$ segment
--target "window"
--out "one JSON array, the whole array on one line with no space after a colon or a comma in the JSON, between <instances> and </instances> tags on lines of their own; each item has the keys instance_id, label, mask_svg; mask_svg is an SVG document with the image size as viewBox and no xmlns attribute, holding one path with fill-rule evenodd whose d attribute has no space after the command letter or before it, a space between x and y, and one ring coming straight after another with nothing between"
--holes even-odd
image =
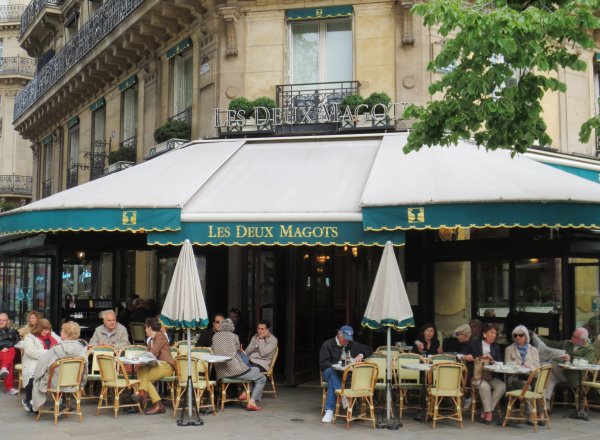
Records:
<instances>
[{"instance_id":1,"label":"window","mask_svg":"<svg viewBox=\"0 0 600 440\"><path fill-rule=\"evenodd\" d=\"M4 58L4 39L0 38L0 59Z\"/></svg>"},{"instance_id":2,"label":"window","mask_svg":"<svg viewBox=\"0 0 600 440\"><path fill-rule=\"evenodd\" d=\"M106 115L105 108L104 106L94 111L92 115L92 150L90 167L90 179L92 180L104 175L105 159L106 153L105 130L105 125Z\"/></svg>"},{"instance_id":3,"label":"window","mask_svg":"<svg viewBox=\"0 0 600 440\"><path fill-rule=\"evenodd\" d=\"M353 80L352 25L351 20L322 20L314 22L291 23L291 82L296 84L309 83L348 81Z\"/></svg>"},{"instance_id":4,"label":"window","mask_svg":"<svg viewBox=\"0 0 600 440\"><path fill-rule=\"evenodd\" d=\"M68 137L68 141L69 145L68 156L67 184L67 188L71 188L77 186L78 180L79 151L79 124L69 128Z\"/></svg>"},{"instance_id":5,"label":"window","mask_svg":"<svg viewBox=\"0 0 600 440\"><path fill-rule=\"evenodd\" d=\"M137 92L135 88L131 87L122 93L123 110L122 113L122 138L123 142L135 138L137 126Z\"/></svg>"},{"instance_id":6,"label":"window","mask_svg":"<svg viewBox=\"0 0 600 440\"><path fill-rule=\"evenodd\" d=\"M42 192L42 197L46 197L51 195L52 185L52 163L53 145L52 140L44 145L43 149L44 155L44 165L43 176L44 176Z\"/></svg>"},{"instance_id":7,"label":"window","mask_svg":"<svg viewBox=\"0 0 600 440\"><path fill-rule=\"evenodd\" d=\"M506 318L510 310L509 285L509 268L510 266L508 261L475 261L473 265L474 276L473 277L474 282L473 289L474 296L473 301L476 307L475 316L484 317L494 314L496 318Z\"/></svg>"},{"instance_id":8,"label":"window","mask_svg":"<svg viewBox=\"0 0 600 440\"><path fill-rule=\"evenodd\" d=\"M89 0L89 14L90 16L96 13L103 3L103 0Z\"/></svg>"},{"instance_id":9,"label":"window","mask_svg":"<svg viewBox=\"0 0 600 440\"><path fill-rule=\"evenodd\" d=\"M598 336L600 328L600 262L598 259L586 258L569 258L570 278L572 285L571 291L575 294L575 311L576 327L587 327L593 341Z\"/></svg>"},{"instance_id":10,"label":"window","mask_svg":"<svg viewBox=\"0 0 600 440\"><path fill-rule=\"evenodd\" d=\"M79 12L73 11L68 17L64 23L65 31L65 41L71 40L78 31L78 20Z\"/></svg>"},{"instance_id":11,"label":"window","mask_svg":"<svg viewBox=\"0 0 600 440\"><path fill-rule=\"evenodd\" d=\"M186 53L175 56L173 63L174 80L173 87L173 95L174 99L173 104L173 112L172 116L177 116L191 108L192 104L193 67L192 51L187 51Z\"/></svg>"}]
</instances>

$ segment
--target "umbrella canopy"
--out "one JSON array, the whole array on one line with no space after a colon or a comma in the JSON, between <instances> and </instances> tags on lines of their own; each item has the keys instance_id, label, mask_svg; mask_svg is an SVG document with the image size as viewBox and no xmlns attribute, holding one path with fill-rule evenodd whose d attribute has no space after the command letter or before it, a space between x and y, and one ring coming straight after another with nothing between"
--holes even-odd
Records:
<instances>
[{"instance_id":1,"label":"umbrella canopy","mask_svg":"<svg viewBox=\"0 0 600 440\"><path fill-rule=\"evenodd\" d=\"M166 327L174 327L180 329L202 329L207 327L208 323L208 317L197 267L196 264L192 246L189 240L185 240L181 250L160 316L160 320Z\"/></svg>"},{"instance_id":2,"label":"umbrella canopy","mask_svg":"<svg viewBox=\"0 0 600 440\"><path fill-rule=\"evenodd\" d=\"M412 311L399 267L394 252L392 243L388 241L385 246L382 258L376 276L367 307L362 320L361 325L378 331L384 327L389 327L399 331L415 325Z\"/></svg>"}]
</instances>

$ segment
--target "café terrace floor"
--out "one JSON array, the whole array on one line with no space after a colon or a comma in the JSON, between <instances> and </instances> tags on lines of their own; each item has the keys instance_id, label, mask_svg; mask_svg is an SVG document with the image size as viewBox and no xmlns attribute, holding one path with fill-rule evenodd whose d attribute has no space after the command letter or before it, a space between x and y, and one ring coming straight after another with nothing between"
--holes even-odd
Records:
<instances>
[{"instance_id":1,"label":"caf\u00e9 terrace floor","mask_svg":"<svg viewBox=\"0 0 600 440\"><path fill-rule=\"evenodd\" d=\"M196 439L206 435L213 439L313 439L326 435L328 440L340 438L381 439L403 437L424 440L451 439L456 438L486 440L513 438L562 439L596 440L600 431L600 411L590 413L590 421L575 420L565 416L573 411L569 409L556 409L551 416L551 429L541 427L538 433L534 433L533 428L523 424L513 427L489 426L468 421L462 431L456 423L448 421L438 422L438 427L434 430L431 423L423 424L413 420L415 412L409 412L403 421L405 425L397 431L373 429L364 422L353 422L349 431L345 430L345 421L339 418L336 425L320 423L321 390L316 386L308 385L296 387L278 387L280 397L276 400L269 396L263 397L263 410L259 412L248 412L234 403L226 405L225 411L212 415L203 416L204 426L196 427L178 427L170 412L161 415L149 416L134 414L120 414L118 418L113 418L112 410L105 410L98 418L95 414L95 401L86 401L83 405L84 421L80 424L76 416L62 417L55 428L51 415L44 415L38 423L32 415L24 413L20 401L22 396L11 396L1 392L0 397L0 437L9 440L29 440L33 439L54 440L74 438L99 440L122 439L179 439Z\"/></svg>"}]
</instances>

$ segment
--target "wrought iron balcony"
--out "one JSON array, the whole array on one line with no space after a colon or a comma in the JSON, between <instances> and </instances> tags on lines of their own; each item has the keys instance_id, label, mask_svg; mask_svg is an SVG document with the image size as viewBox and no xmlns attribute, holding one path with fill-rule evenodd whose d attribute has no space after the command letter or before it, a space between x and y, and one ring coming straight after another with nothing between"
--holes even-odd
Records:
<instances>
[{"instance_id":1,"label":"wrought iron balcony","mask_svg":"<svg viewBox=\"0 0 600 440\"><path fill-rule=\"evenodd\" d=\"M25 112L39 99L74 66L100 42L131 14L131 13L146 0L106 0L98 10L67 43L44 67L15 98L14 115L15 120ZM43 6L46 2L35 0L29 5L39 4ZM22 22L22 29L27 22L25 17Z\"/></svg>"},{"instance_id":2,"label":"wrought iron balcony","mask_svg":"<svg viewBox=\"0 0 600 440\"><path fill-rule=\"evenodd\" d=\"M0 194L15 194L31 196L32 194L32 177L28 176L14 175L0 175Z\"/></svg>"},{"instance_id":3,"label":"wrought iron balcony","mask_svg":"<svg viewBox=\"0 0 600 440\"><path fill-rule=\"evenodd\" d=\"M41 12L46 6L50 6L61 7L65 0L34 0L29 3L20 17L21 24L20 31L20 35L23 36L26 31L33 22Z\"/></svg>"},{"instance_id":4,"label":"wrought iron balcony","mask_svg":"<svg viewBox=\"0 0 600 440\"><path fill-rule=\"evenodd\" d=\"M356 81L343 81L339 82L313 83L278 85L276 87L276 99L278 108L304 108L310 119L316 122L319 121L319 108L328 108L335 104L339 105L344 97L351 94L358 94L360 82Z\"/></svg>"},{"instance_id":5,"label":"wrought iron balcony","mask_svg":"<svg viewBox=\"0 0 600 440\"><path fill-rule=\"evenodd\" d=\"M183 122L187 125L189 129L191 129L191 125L192 111L191 107L169 118L169 120L178 120Z\"/></svg>"},{"instance_id":6,"label":"wrought iron balcony","mask_svg":"<svg viewBox=\"0 0 600 440\"><path fill-rule=\"evenodd\" d=\"M74 162L71 166L67 171L66 179L66 183L67 189L72 188L78 185L78 178L79 164L75 163Z\"/></svg>"},{"instance_id":7,"label":"wrought iron balcony","mask_svg":"<svg viewBox=\"0 0 600 440\"><path fill-rule=\"evenodd\" d=\"M121 149L131 149L135 150L137 146L137 136L133 136L120 142L119 147Z\"/></svg>"},{"instance_id":8,"label":"wrought iron balcony","mask_svg":"<svg viewBox=\"0 0 600 440\"><path fill-rule=\"evenodd\" d=\"M0 75L20 75L33 76L35 72L35 60L31 58L21 57L4 57L0 59Z\"/></svg>"},{"instance_id":9,"label":"wrought iron balcony","mask_svg":"<svg viewBox=\"0 0 600 440\"><path fill-rule=\"evenodd\" d=\"M23 4L15 4L11 5L0 5L0 22L17 22L21 19L23 12L27 7Z\"/></svg>"},{"instance_id":10,"label":"wrought iron balcony","mask_svg":"<svg viewBox=\"0 0 600 440\"><path fill-rule=\"evenodd\" d=\"M44 198L50 196L52 192L52 179L48 179L43 182L42 193L42 198Z\"/></svg>"}]
</instances>

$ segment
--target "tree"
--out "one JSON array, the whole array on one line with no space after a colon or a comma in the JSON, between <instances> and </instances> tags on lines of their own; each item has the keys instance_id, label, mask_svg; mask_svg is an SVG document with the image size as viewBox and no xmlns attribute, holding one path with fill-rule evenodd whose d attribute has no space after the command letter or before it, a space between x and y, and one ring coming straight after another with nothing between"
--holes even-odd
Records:
<instances>
[{"instance_id":1,"label":"tree","mask_svg":"<svg viewBox=\"0 0 600 440\"><path fill-rule=\"evenodd\" d=\"M546 125L541 116L541 100L547 90L566 92L566 85L557 79L556 73L563 67L579 71L586 70L586 63L580 57L582 49L595 49L592 31L600 27L600 19L594 15L600 8L600 0L531 0L519 1L497 0L428 0L413 6L412 13L422 16L427 27L439 26L438 33L446 39L440 52L428 66L430 72L442 69L449 71L429 87L430 94L441 93L444 97L429 102L424 106L412 105L407 108L404 117L415 120L404 151L418 150L425 145L453 145L461 138L473 138L476 143L492 150L500 148L512 150L513 154L525 152L531 145L548 146L552 141L546 132ZM592 128L600 128L600 121L594 117L582 126L580 136L581 142L588 142Z\"/></svg>"}]
</instances>

